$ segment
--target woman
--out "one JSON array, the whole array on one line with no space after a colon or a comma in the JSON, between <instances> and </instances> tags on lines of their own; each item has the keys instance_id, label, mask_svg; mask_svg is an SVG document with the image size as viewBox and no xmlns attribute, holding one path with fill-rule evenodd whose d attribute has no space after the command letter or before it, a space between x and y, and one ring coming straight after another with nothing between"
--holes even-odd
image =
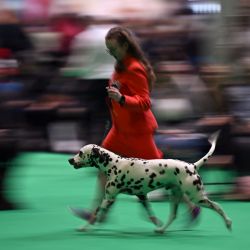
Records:
<instances>
[{"instance_id":1,"label":"woman","mask_svg":"<svg viewBox=\"0 0 250 250\"><path fill-rule=\"evenodd\" d=\"M153 135L158 125L154 116L151 110L150 94L155 80L155 75L151 66L132 33L127 29L123 27L114 27L109 30L105 38L106 45L108 53L116 59L115 68L114 72L110 80L107 89L108 97L108 105L110 110L112 121L112 127L103 141L101 146L115 153L125 157L131 157L149 159L158 159L163 157L162 153L155 144ZM97 207L100 203L103 197L104 189L106 182L106 178L101 172L99 175L99 182L101 189L99 195ZM72 209L72 212L77 216L87 220L92 219L93 212L87 212L82 210ZM192 204L188 203L193 210Z\"/></svg>"},{"instance_id":2,"label":"woman","mask_svg":"<svg viewBox=\"0 0 250 250\"><path fill-rule=\"evenodd\" d=\"M121 27L117 27L111 29L106 36L106 46L108 51L116 60L115 71L112 76L107 90L109 98L109 104L112 120L112 127L102 144L103 147L118 154L128 157L135 157L149 159L154 159L161 158L162 154L157 148L154 141L153 134L157 127L157 123L150 109L151 107L150 97L149 95L155 80L155 76L151 66L144 56L139 46L132 35L127 29Z\"/></svg>"}]
</instances>

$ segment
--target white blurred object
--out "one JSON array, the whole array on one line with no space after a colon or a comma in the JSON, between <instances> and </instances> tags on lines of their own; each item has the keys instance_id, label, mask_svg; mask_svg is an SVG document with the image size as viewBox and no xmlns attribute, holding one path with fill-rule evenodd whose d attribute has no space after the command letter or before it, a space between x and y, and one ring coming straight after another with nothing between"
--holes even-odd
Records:
<instances>
[{"instance_id":1,"label":"white blurred object","mask_svg":"<svg viewBox=\"0 0 250 250\"><path fill-rule=\"evenodd\" d=\"M74 152L78 152L80 148L86 144L86 141L82 140L79 139L78 131L80 129L77 123L73 122L56 122L49 124L48 129L49 140L50 146L52 151L57 152L68 152L66 153Z\"/></svg>"},{"instance_id":2,"label":"white blurred object","mask_svg":"<svg viewBox=\"0 0 250 250\"><path fill-rule=\"evenodd\" d=\"M90 25L87 29L80 33L76 36L72 45L72 52L68 60L66 67L62 69L62 73L66 73L75 72L76 76L83 79L109 79L114 69L114 61L113 57L109 55L106 51L105 41L105 37L108 31L114 25Z\"/></svg>"},{"instance_id":3,"label":"white blurred object","mask_svg":"<svg viewBox=\"0 0 250 250\"><path fill-rule=\"evenodd\" d=\"M178 121L190 118L193 114L193 111L192 106L188 99L180 98L170 98L166 99L153 99L152 102L152 109L158 121Z\"/></svg>"},{"instance_id":4,"label":"white blurred object","mask_svg":"<svg viewBox=\"0 0 250 250\"><path fill-rule=\"evenodd\" d=\"M56 32L30 32L29 34L32 41L35 46L35 49L39 52L51 51L56 50L59 48L60 38L61 40L61 34Z\"/></svg>"},{"instance_id":5,"label":"white blurred object","mask_svg":"<svg viewBox=\"0 0 250 250\"><path fill-rule=\"evenodd\" d=\"M51 5L50 14L57 14L65 12L81 13L84 14L96 16L107 16L117 18L143 18L147 19L152 18L157 18L162 15L167 15L167 11L171 12L171 6L174 5L163 0L125 0L121 1L115 0L93 0L89 1L75 0L54 0Z\"/></svg>"}]
</instances>

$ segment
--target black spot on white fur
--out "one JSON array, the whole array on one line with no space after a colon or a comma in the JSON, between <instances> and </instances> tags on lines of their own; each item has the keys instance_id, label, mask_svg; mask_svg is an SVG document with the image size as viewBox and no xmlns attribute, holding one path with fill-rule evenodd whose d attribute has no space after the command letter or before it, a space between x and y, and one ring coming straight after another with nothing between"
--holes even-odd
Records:
<instances>
[{"instance_id":1,"label":"black spot on white fur","mask_svg":"<svg viewBox=\"0 0 250 250\"><path fill-rule=\"evenodd\" d=\"M161 175L165 174L165 170L164 169L160 171L159 174Z\"/></svg>"}]
</instances>

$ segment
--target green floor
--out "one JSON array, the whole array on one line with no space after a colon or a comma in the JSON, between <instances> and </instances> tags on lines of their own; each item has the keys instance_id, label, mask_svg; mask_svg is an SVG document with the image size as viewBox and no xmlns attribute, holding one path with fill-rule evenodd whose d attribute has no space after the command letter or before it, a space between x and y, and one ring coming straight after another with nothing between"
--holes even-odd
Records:
<instances>
[{"instance_id":1,"label":"green floor","mask_svg":"<svg viewBox=\"0 0 250 250\"><path fill-rule=\"evenodd\" d=\"M154 227L143 218L144 214L134 197L122 195L118 197L118 201L111 212L107 224L99 225L92 231L87 233L79 233L74 230L83 222L72 216L68 210L68 206L80 206L87 207L91 202L95 187L95 171L91 169L74 170L67 164L68 155L41 153L21 154L15 161L9 179L9 194L11 198L19 203L24 208L19 210L0 212L0 250L38 249L57 250L69 249L73 250L78 249L114 249L118 250L127 249L167 249L171 250L194 249L222 249L242 250L249 249L250 241L250 228L249 224L250 214L250 202L240 202L218 201L233 220L233 232L228 232L221 218L212 211L203 209L199 224L194 227L188 228L186 224L187 215L185 207L181 206L178 218L164 235L158 235L153 232ZM169 202L153 202L152 206L160 218L164 220L169 212Z\"/></svg>"}]
</instances>

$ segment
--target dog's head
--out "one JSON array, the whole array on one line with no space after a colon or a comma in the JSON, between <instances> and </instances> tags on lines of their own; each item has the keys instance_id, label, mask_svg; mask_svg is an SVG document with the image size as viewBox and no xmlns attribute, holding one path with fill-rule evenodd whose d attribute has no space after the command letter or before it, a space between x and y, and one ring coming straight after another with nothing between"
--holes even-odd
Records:
<instances>
[{"instance_id":1,"label":"dog's head","mask_svg":"<svg viewBox=\"0 0 250 250\"><path fill-rule=\"evenodd\" d=\"M86 167L93 167L100 168L100 166L106 167L111 159L109 155L100 147L94 144L90 144L81 148L79 152L72 158L71 158L68 160L70 164L74 166L75 169Z\"/></svg>"},{"instance_id":2,"label":"dog's head","mask_svg":"<svg viewBox=\"0 0 250 250\"><path fill-rule=\"evenodd\" d=\"M95 163L93 161L93 156L92 158L93 152L94 150L95 152L95 146L97 145L92 144L88 144L80 149L80 150L74 157L69 159L68 162L76 169L80 168L87 167L95 166Z\"/></svg>"}]
</instances>

